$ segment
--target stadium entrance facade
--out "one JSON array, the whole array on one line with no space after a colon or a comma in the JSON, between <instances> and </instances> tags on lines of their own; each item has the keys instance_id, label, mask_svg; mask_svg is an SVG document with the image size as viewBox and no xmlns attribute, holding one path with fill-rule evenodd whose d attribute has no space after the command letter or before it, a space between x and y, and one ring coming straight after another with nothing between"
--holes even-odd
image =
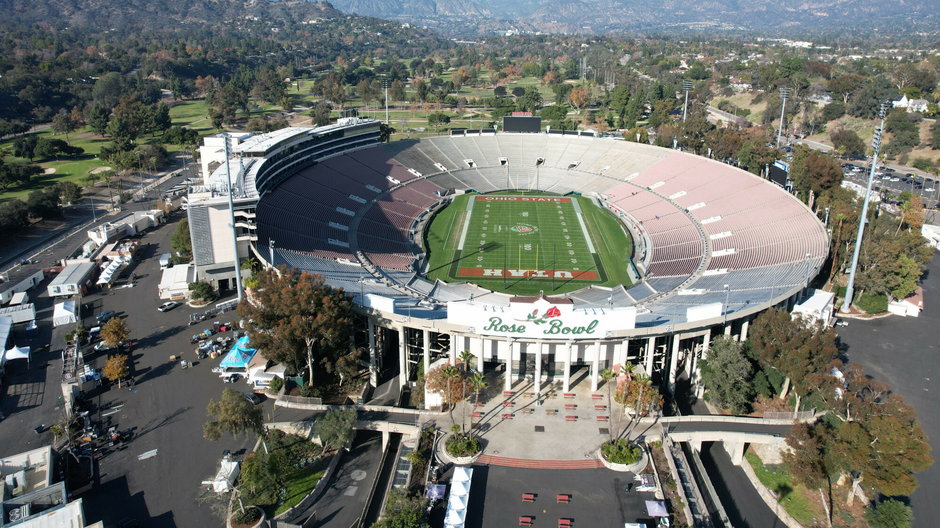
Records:
<instances>
[{"instance_id":1,"label":"stadium entrance facade","mask_svg":"<svg viewBox=\"0 0 940 528\"><path fill-rule=\"evenodd\" d=\"M507 388L524 379L538 387L551 383L566 391L581 372L594 390L604 368L626 363L638 364L660 384L671 388L685 372L694 382L698 364L716 335L746 336L749 319L771 306L792 306L828 256L828 235L813 211L771 182L731 166L674 150L580 134L520 134L465 130L450 136L378 144L379 126L376 121L354 119L319 129L289 129L244 140L230 165L243 214L236 221L253 256L269 265L286 265L322 275L330 285L349 291L364 315L360 340L369 348L374 384L383 372L408 383L440 357L455 362L462 351L470 351L479 369L504 371ZM622 268L631 270L631 280L622 283L591 284L566 292L499 293L474 283L428 279L433 269L426 238L428 221L459 197L492 195L551 195L565 216L566 228L575 227L573 205L584 199L619 224L632 242ZM232 236L216 236L224 215L205 215L190 201L192 240L212 249L215 264L231 253ZM533 275L570 269L548 261L544 244L532 253L534 264L512 265L508 254L482 265L480 273ZM514 219L512 235L531 236L550 224L531 217ZM227 189L208 186L205 204L215 204ZM613 245L592 234L583 238L597 249ZM442 237L461 239L457 229L444 229ZM525 261L525 249L514 245L517 262ZM484 199L473 206L507 201Z\"/></svg>"}]
</instances>

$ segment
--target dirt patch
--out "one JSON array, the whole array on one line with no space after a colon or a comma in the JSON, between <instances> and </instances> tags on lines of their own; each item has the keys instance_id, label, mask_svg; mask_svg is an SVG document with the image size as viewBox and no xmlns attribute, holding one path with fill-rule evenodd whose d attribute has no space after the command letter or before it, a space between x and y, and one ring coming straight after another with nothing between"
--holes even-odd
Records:
<instances>
[{"instance_id":1,"label":"dirt patch","mask_svg":"<svg viewBox=\"0 0 940 528\"><path fill-rule=\"evenodd\" d=\"M677 489L677 483L673 480L668 462L665 455L662 444L658 443L651 444L652 463L655 465L661 481L663 494L675 521L673 524L677 526L686 526L690 524L685 517L683 502L679 496Z\"/></svg>"},{"instance_id":2,"label":"dirt patch","mask_svg":"<svg viewBox=\"0 0 940 528\"><path fill-rule=\"evenodd\" d=\"M108 166L103 166L105 167L98 167L93 169L88 172L91 174L97 174L108 171L112 170L112 168Z\"/></svg>"},{"instance_id":3,"label":"dirt patch","mask_svg":"<svg viewBox=\"0 0 940 528\"><path fill-rule=\"evenodd\" d=\"M57 170L56 168L46 168L44 171L44 175L49 175L54 174L58 171Z\"/></svg>"}]
</instances>

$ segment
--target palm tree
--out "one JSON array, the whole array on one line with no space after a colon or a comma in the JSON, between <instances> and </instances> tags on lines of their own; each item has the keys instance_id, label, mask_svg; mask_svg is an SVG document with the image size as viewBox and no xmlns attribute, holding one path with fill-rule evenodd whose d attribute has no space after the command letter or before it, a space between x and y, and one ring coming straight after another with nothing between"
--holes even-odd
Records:
<instances>
[{"instance_id":1,"label":"palm tree","mask_svg":"<svg viewBox=\"0 0 940 528\"><path fill-rule=\"evenodd\" d=\"M475 356L468 350L462 350L458 355L459 360L463 365L464 372L469 373L470 370L472 370L471 363Z\"/></svg>"},{"instance_id":2,"label":"palm tree","mask_svg":"<svg viewBox=\"0 0 940 528\"><path fill-rule=\"evenodd\" d=\"M612 424L612 416L613 412L612 405L612 382L616 376L614 372L611 368L606 368L600 372L600 378L604 381L607 388L608 398L608 431L611 444L614 438Z\"/></svg>"},{"instance_id":3,"label":"palm tree","mask_svg":"<svg viewBox=\"0 0 940 528\"><path fill-rule=\"evenodd\" d=\"M485 377L481 373L475 372L470 379L470 387L473 392L474 398L474 409L476 408L480 392L486 389L488 385ZM471 430L473 429L472 416L471 414Z\"/></svg>"},{"instance_id":4,"label":"palm tree","mask_svg":"<svg viewBox=\"0 0 940 528\"><path fill-rule=\"evenodd\" d=\"M463 374L461 377L462 388L461 392L462 400L466 397L467 391L467 380L472 370L470 366L471 362L475 356L468 350L464 350L457 354L463 366ZM466 421L466 405L463 406L462 420L461 424L463 428Z\"/></svg>"},{"instance_id":5,"label":"palm tree","mask_svg":"<svg viewBox=\"0 0 940 528\"><path fill-rule=\"evenodd\" d=\"M456 401L447 401L450 400L455 400L451 387L451 383L460 376L460 371L454 366L450 365L446 365L441 368L441 375L442 379L446 380L447 390L443 402L449 404L449 412L452 423L455 423L453 415L453 408Z\"/></svg>"}]
</instances>

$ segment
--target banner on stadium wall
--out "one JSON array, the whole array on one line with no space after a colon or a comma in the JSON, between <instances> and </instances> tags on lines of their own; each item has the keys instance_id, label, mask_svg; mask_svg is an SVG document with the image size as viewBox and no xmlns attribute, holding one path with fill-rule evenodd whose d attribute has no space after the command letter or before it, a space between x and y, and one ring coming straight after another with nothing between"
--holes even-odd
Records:
<instances>
[{"instance_id":1,"label":"banner on stadium wall","mask_svg":"<svg viewBox=\"0 0 940 528\"><path fill-rule=\"evenodd\" d=\"M577 308L562 298L553 303L551 298L540 297L532 300L513 302L508 306L497 306L471 301L453 301L448 303L448 322L471 327L471 331L479 335L526 338L570 340L575 339L601 339L616 331L635 328L636 312L635 307L605 307Z\"/></svg>"}]
</instances>

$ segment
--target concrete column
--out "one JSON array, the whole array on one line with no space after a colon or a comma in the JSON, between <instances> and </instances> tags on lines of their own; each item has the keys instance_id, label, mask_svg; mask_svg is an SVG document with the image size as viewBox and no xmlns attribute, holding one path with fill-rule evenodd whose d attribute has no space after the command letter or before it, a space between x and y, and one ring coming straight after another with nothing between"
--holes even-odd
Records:
<instances>
[{"instance_id":1,"label":"concrete column","mask_svg":"<svg viewBox=\"0 0 940 528\"><path fill-rule=\"evenodd\" d=\"M534 345L535 349L535 362L534 385L534 391L536 395L537 400L541 390L541 375L542 349L543 343L539 342Z\"/></svg>"},{"instance_id":2,"label":"concrete column","mask_svg":"<svg viewBox=\"0 0 940 528\"><path fill-rule=\"evenodd\" d=\"M384 451L387 447L388 443L390 439L390 432L386 429L385 429L381 431L382 439L382 451Z\"/></svg>"},{"instance_id":3,"label":"concrete column","mask_svg":"<svg viewBox=\"0 0 940 528\"><path fill-rule=\"evenodd\" d=\"M677 374L680 339L680 334L671 335L672 343L670 358L668 380L668 391L674 394Z\"/></svg>"},{"instance_id":4,"label":"concrete column","mask_svg":"<svg viewBox=\"0 0 940 528\"><path fill-rule=\"evenodd\" d=\"M449 365L456 365L457 355L458 353L457 348L458 338L456 333L452 333L450 336L449 357Z\"/></svg>"},{"instance_id":5,"label":"concrete column","mask_svg":"<svg viewBox=\"0 0 940 528\"><path fill-rule=\"evenodd\" d=\"M648 376L652 377L653 371L653 362L655 342L655 337L651 337L647 339L644 362L645 364L645 369Z\"/></svg>"},{"instance_id":6,"label":"concrete column","mask_svg":"<svg viewBox=\"0 0 940 528\"><path fill-rule=\"evenodd\" d=\"M508 347L508 354L506 362L505 375L505 391L510 391L512 387L513 377L512 373L513 351L513 342L510 340L507 341Z\"/></svg>"},{"instance_id":7,"label":"concrete column","mask_svg":"<svg viewBox=\"0 0 940 528\"><path fill-rule=\"evenodd\" d=\"M404 327L398 327L399 341L399 369L400 371L399 376L400 386L404 387L408 380L409 368L407 360L406 348L405 329Z\"/></svg>"},{"instance_id":8,"label":"concrete column","mask_svg":"<svg viewBox=\"0 0 940 528\"><path fill-rule=\"evenodd\" d=\"M369 382L372 387L377 387L378 381L379 366L378 363L378 355L376 350L375 337L375 324L373 319L369 316L368 321L368 338L369 360Z\"/></svg>"},{"instance_id":9,"label":"concrete column","mask_svg":"<svg viewBox=\"0 0 940 528\"><path fill-rule=\"evenodd\" d=\"M591 374L591 391L595 393L598 389L599 372L600 356L600 341L595 341L594 346L594 355L592 363Z\"/></svg>"},{"instance_id":10,"label":"concrete column","mask_svg":"<svg viewBox=\"0 0 940 528\"><path fill-rule=\"evenodd\" d=\"M701 453L702 447L702 441L697 441L693 440L688 442L690 446L694 451L695 449L696 453Z\"/></svg>"},{"instance_id":11,"label":"concrete column","mask_svg":"<svg viewBox=\"0 0 940 528\"><path fill-rule=\"evenodd\" d=\"M701 359L707 359L707 353L709 349L710 345L710 341L711 331L709 330L704 333L703 340L703 345Z\"/></svg>"},{"instance_id":12,"label":"concrete column","mask_svg":"<svg viewBox=\"0 0 940 528\"><path fill-rule=\"evenodd\" d=\"M726 440L721 442L723 447L730 457L733 464L740 466L744 460L743 456L744 454L745 442L741 441L730 441Z\"/></svg>"},{"instance_id":13,"label":"concrete column","mask_svg":"<svg viewBox=\"0 0 940 528\"><path fill-rule=\"evenodd\" d=\"M746 318L742 323L742 327L739 341L743 341L747 339L747 337L749 322Z\"/></svg>"},{"instance_id":14,"label":"concrete column","mask_svg":"<svg viewBox=\"0 0 940 528\"><path fill-rule=\"evenodd\" d=\"M423 351L423 370L426 376L430 368L430 330L424 328L422 337Z\"/></svg>"},{"instance_id":15,"label":"concrete column","mask_svg":"<svg viewBox=\"0 0 940 528\"><path fill-rule=\"evenodd\" d=\"M484 369L484 356L486 348L486 339L480 336L480 349L477 355L477 368L478 372L482 374Z\"/></svg>"},{"instance_id":16,"label":"concrete column","mask_svg":"<svg viewBox=\"0 0 940 528\"><path fill-rule=\"evenodd\" d=\"M724 335L727 336L731 336L732 328L732 323L726 323L724 327Z\"/></svg>"},{"instance_id":17,"label":"concrete column","mask_svg":"<svg viewBox=\"0 0 940 528\"><path fill-rule=\"evenodd\" d=\"M627 357L629 345L629 339L625 339L617 345L615 349L614 365L624 365L627 361Z\"/></svg>"},{"instance_id":18,"label":"concrete column","mask_svg":"<svg viewBox=\"0 0 940 528\"><path fill-rule=\"evenodd\" d=\"M563 392L566 393L570 392L570 377L571 365L572 345L571 341L566 344L566 351L564 361L563 384Z\"/></svg>"}]
</instances>

